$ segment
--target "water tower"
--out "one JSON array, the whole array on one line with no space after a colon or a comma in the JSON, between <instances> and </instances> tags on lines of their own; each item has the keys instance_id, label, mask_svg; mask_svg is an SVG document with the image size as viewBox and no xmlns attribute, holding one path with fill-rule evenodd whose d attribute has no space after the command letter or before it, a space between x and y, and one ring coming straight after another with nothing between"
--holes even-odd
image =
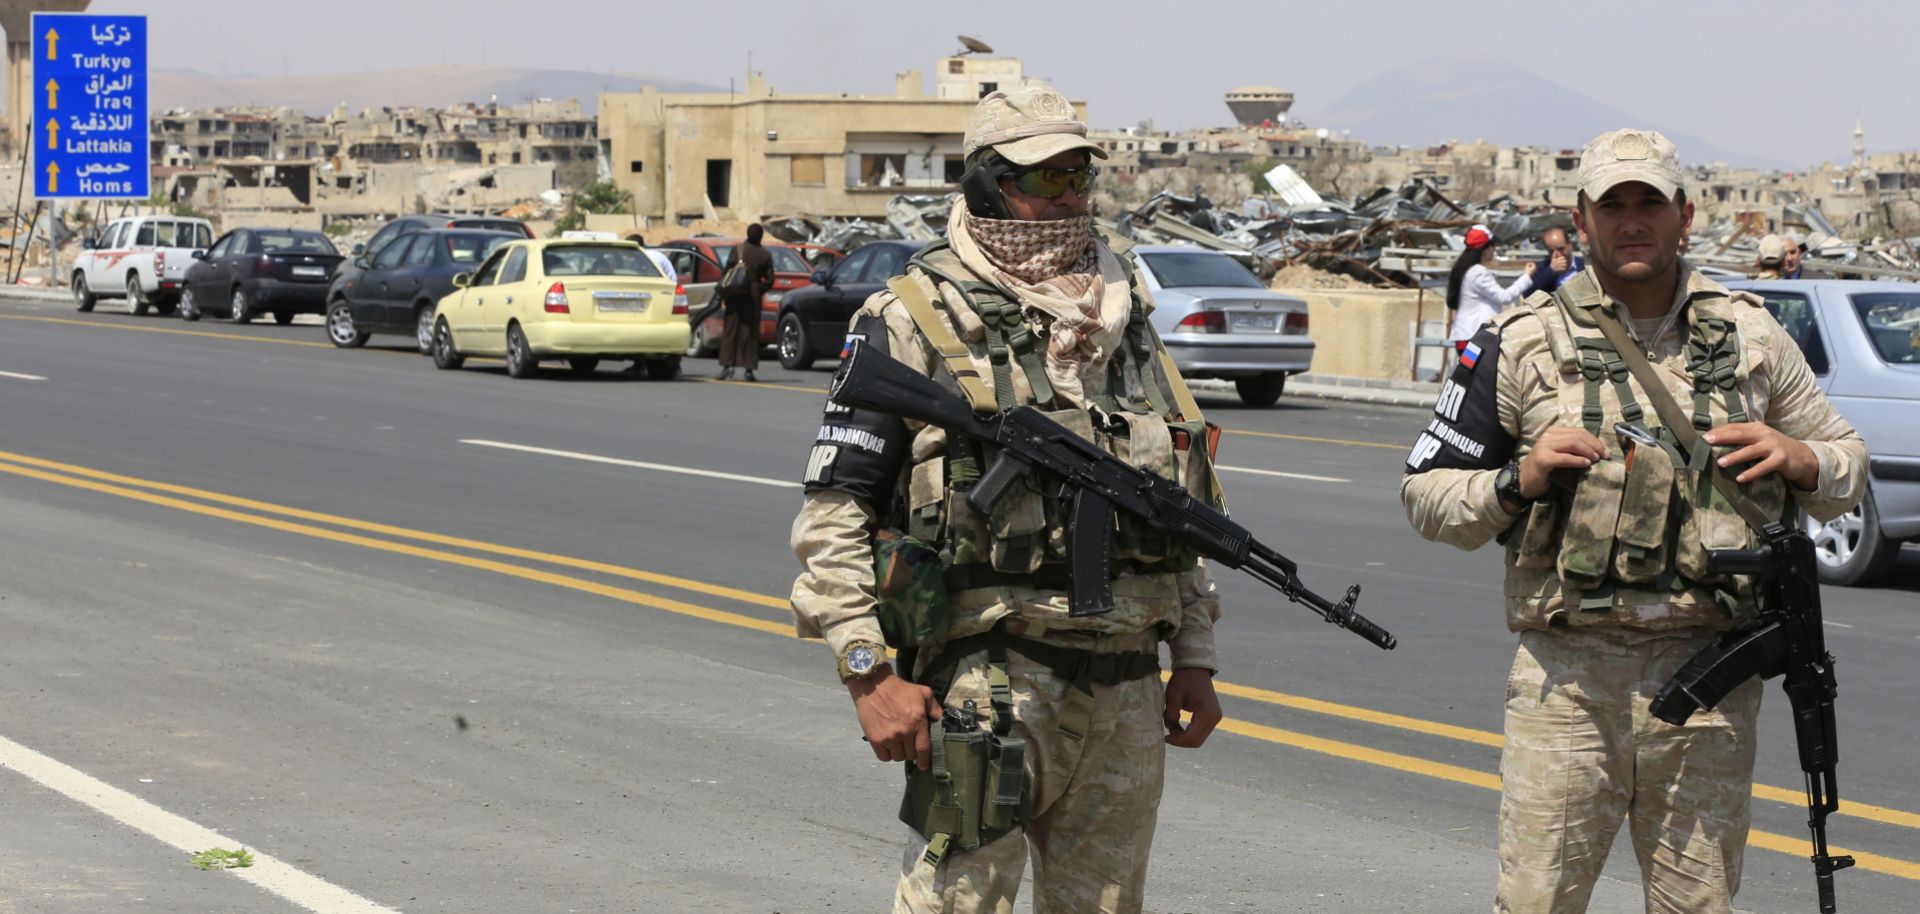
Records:
<instances>
[{"instance_id":1,"label":"water tower","mask_svg":"<svg viewBox=\"0 0 1920 914\"><path fill-rule=\"evenodd\" d=\"M1236 120L1242 127L1255 128L1268 124L1282 124L1294 100L1294 94L1290 91L1268 86L1247 86L1226 93L1225 100Z\"/></svg>"},{"instance_id":2,"label":"water tower","mask_svg":"<svg viewBox=\"0 0 1920 914\"><path fill-rule=\"evenodd\" d=\"M0 149L0 157L9 160L17 158L34 108L31 52L32 48L31 15L35 12L83 12L92 0L0 0L0 29L5 31L7 67L7 132L5 149Z\"/></svg>"}]
</instances>

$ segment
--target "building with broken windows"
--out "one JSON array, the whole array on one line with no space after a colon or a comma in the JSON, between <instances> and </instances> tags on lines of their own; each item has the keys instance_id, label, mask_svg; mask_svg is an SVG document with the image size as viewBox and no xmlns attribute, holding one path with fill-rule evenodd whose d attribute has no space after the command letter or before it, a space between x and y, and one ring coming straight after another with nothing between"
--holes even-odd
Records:
<instances>
[{"instance_id":1,"label":"building with broken windows","mask_svg":"<svg viewBox=\"0 0 1920 914\"><path fill-rule=\"evenodd\" d=\"M633 194L636 215L675 222L705 219L749 221L776 214L804 213L817 217L884 217L888 202L897 195L955 192L963 170L962 141L967 121L981 94L1027 83L1018 58L988 58L960 55L939 61L934 95L926 94L921 70L898 73L892 95L783 95L759 73L749 73L744 91L723 93L611 93L600 96L598 130L604 177ZM1085 103L1074 103L1084 118Z\"/></svg>"}]
</instances>

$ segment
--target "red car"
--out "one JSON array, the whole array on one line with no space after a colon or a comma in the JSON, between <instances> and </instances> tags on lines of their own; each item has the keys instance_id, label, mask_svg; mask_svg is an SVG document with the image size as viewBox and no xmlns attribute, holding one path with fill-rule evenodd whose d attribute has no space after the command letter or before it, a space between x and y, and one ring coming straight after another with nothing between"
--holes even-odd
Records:
<instances>
[{"instance_id":1,"label":"red car","mask_svg":"<svg viewBox=\"0 0 1920 914\"><path fill-rule=\"evenodd\" d=\"M695 323L687 356L710 357L715 356L722 329L722 315L712 293L728 257L743 239L712 236L697 236L656 245L674 264L693 310ZM779 243L766 243L766 247L773 258L775 280L772 290L763 296L760 337L763 346L774 346L780 302L787 292L811 285L812 268L799 249Z\"/></svg>"}]
</instances>

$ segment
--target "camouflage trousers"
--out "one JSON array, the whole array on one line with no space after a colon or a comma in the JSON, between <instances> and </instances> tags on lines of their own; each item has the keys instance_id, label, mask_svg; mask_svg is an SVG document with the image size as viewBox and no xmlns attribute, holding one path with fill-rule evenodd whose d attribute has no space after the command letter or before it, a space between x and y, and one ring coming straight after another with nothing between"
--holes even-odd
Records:
<instances>
[{"instance_id":1,"label":"camouflage trousers","mask_svg":"<svg viewBox=\"0 0 1920 914\"><path fill-rule=\"evenodd\" d=\"M1697 711L1683 728L1653 718L1648 707L1662 685L1713 636L1556 628L1523 632L1508 684L1499 822L1500 872L1495 910L1499 914L1579 914L1584 911L1623 819L1630 821L1630 836L1643 876L1645 910L1651 914L1731 914L1751 818L1749 810L1762 684L1757 678L1738 687L1713 711Z\"/></svg>"},{"instance_id":2,"label":"camouflage trousers","mask_svg":"<svg viewBox=\"0 0 1920 914\"><path fill-rule=\"evenodd\" d=\"M927 842L915 833L905 853L894 914L1006 914L1011 911L1030 855L1034 873L1035 914L1128 914L1141 911L1146 870L1163 784L1165 743L1162 716L1165 689L1158 677L1149 676L1109 686L1094 685L1095 708L1084 740L1074 740L1059 729L1071 683L1013 651L1008 664L1016 715L1009 735L1028 740L1028 764L1034 811L1024 831L1015 831L970 851L952 850L937 869L921 859ZM961 661L944 704L958 708L969 698L983 711L991 707L984 653ZM1116 650L1153 650L1155 642L1143 635L1137 643L1110 646Z\"/></svg>"}]
</instances>

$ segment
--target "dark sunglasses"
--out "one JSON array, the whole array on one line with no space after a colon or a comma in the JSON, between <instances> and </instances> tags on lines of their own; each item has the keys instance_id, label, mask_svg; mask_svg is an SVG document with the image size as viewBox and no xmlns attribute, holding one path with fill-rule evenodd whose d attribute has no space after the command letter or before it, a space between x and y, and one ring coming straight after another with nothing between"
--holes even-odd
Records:
<instances>
[{"instance_id":1,"label":"dark sunglasses","mask_svg":"<svg viewBox=\"0 0 1920 914\"><path fill-rule=\"evenodd\" d=\"M1069 168L1035 167L1009 173L1005 179L1011 180L1019 191L1026 195L1048 199L1055 199L1065 194L1071 188L1076 195L1083 196L1088 193L1099 171L1098 167L1090 165Z\"/></svg>"}]
</instances>

